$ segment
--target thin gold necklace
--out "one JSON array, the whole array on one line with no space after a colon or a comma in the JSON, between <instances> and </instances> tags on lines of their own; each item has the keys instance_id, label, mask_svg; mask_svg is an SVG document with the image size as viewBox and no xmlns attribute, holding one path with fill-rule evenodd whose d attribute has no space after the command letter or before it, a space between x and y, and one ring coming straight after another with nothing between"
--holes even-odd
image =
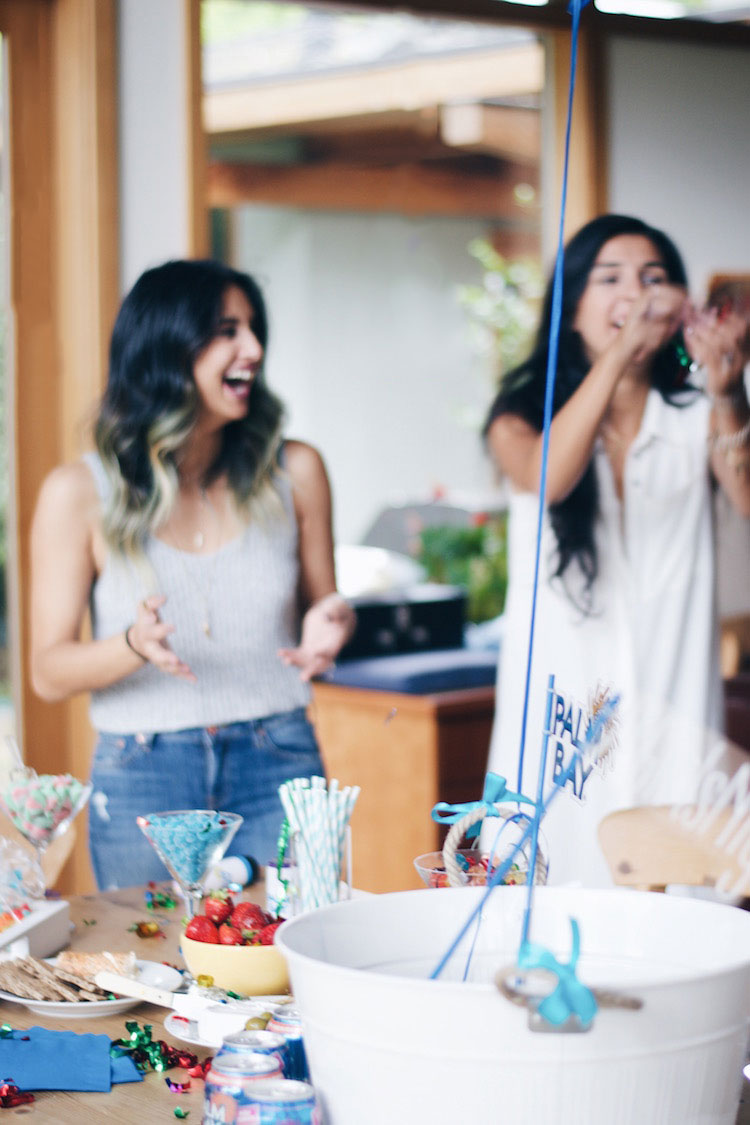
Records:
<instances>
[{"instance_id":1,"label":"thin gold necklace","mask_svg":"<svg viewBox=\"0 0 750 1125\"><path fill-rule=\"evenodd\" d=\"M203 607L201 629L207 640L214 640L211 618L211 592L218 563L218 557L222 546L221 535L223 528L222 516L215 508L205 488L201 488L200 493L202 503L213 515L215 520L217 543L216 549L212 554L206 582L199 580L193 572L192 566L181 557L187 554L199 558L206 541L206 533L200 529L193 537L194 550L188 550L181 545L174 534L170 531L171 546L177 551L183 571L198 596Z\"/></svg>"}]
</instances>

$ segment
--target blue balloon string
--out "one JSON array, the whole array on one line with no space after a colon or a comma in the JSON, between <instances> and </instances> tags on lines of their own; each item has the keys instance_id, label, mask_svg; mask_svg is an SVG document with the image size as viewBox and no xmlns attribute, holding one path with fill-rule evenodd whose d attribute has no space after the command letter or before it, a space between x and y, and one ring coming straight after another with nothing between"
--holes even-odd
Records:
<instances>
[{"instance_id":1,"label":"blue balloon string","mask_svg":"<svg viewBox=\"0 0 750 1125\"><path fill-rule=\"evenodd\" d=\"M554 389L557 366L562 305L563 277L564 222L566 207L570 143L580 12L588 1L573 0L567 9L572 15L570 71L558 240L554 271L546 376L542 450L531 612L519 753L517 789L523 793L523 771L537 605L543 520L545 504L550 430Z\"/></svg>"},{"instance_id":2,"label":"blue balloon string","mask_svg":"<svg viewBox=\"0 0 750 1125\"><path fill-rule=\"evenodd\" d=\"M559 345L563 287L564 226L567 196L570 144L580 12L590 0L571 0L567 10L572 16L570 69L558 238L554 270L546 375L539 491L531 612L519 753L517 791L523 793L523 770L538 592L542 534L546 492L550 430ZM544 802L540 801L543 784L543 771L538 780L537 804L534 816L509 856L494 872L479 903L431 975L434 980L440 975L494 888L502 880L509 869L516 853L520 852L527 841L531 841L527 881L527 896L523 922L524 942L528 939L534 880L538 848L538 833L539 825L550 804L560 794L581 756L579 750L572 758L567 770L554 786ZM592 726L597 729L602 720L601 714Z\"/></svg>"},{"instance_id":3,"label":"blue balloon string","mask_svg":"<svg viewBox=\"0 0 750 1125\"><path fill-rule=\"evenodd\" d=\"M619 703L619 695L610 698L603 704L590 723L582 745L576 746L567 766L556 780L552 782L546 797L539 810L539 820L543 818L550 806L561 794L570 780L575 776L575 772L583 758L584 751L588 752L590 747L597 744L616 710ZM475 919L480 913L491 893L498 884L502 883L516 856L522 852L534 829L534 820L530 820L519 840L512 847L509 853L489 877L484 893L434 970L430 975L430 980L438 978L459 946Z\"/></svg>"}]
</instances>

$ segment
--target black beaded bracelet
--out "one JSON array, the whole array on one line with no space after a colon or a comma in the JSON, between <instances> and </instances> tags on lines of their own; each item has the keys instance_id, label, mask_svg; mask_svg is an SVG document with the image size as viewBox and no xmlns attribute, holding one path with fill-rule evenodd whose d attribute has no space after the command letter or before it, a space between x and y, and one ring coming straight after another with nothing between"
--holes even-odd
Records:
<instances>
[{"instance_id":1,"label":"black beaded bracelet","mask_svg":"<svg viewBox=\"0 0 750 1125\"><path fill-rule=\"evenodd\" d=\"M134 647L130 640L129 633L133 626L134 625L129 625L124 632L124 638L127 646L142 662L148 662L148 658L145 656Z\"/></svg>"}]
</instances>

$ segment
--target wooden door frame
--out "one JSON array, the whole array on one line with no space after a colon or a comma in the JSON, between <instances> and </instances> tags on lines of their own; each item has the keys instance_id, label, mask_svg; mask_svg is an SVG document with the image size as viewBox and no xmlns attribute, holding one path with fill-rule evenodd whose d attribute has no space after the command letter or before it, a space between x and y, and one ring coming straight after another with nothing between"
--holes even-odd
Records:
<instances>
[{"instance_id":1,"label":"wooden door frame","mask_svg":"<svg viewBox=\"0 0 750 1125\"><path fill-rule=\"evenodd\" d=\"M13 645L20 674L17 690L17 711L26 762L41 772L69 771L84 777L88 775L92 740L84 699L53 705L43 703L32 694L28 674L29 632L28 580L30 526L39 485L52 466L76 456L81 447L80 426L101 391L108 336L118 298L115 0L0 0L0 31L7 40L9 108L10 262L9 297L11 322L9 365L15 391L12 423L14 492L10 538L17 546ZM85 890L92 882L83 832L60 887Z\"/></svg>"}]
</instances>

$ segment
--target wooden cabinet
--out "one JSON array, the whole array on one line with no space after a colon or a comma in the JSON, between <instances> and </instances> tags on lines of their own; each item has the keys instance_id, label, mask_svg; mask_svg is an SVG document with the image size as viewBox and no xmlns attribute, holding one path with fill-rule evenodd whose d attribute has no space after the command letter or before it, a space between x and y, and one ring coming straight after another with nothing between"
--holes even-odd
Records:
<instances>
[{"instance_id":1,"label":"wooden cabinet","mask_svg":"<svg viewBox=\"0 0 750 1125\"><path fill-rule=\"evenodd\" d=\"M430 695L415 695L315 683L310 715L317 732L328 778L336 777L342 785L359 785L362 789L352 818L353 880L355 887L377 893L423 886L412 865L415 856L441 847L445 832L430 817L431 808L439 801L456 802L480 799L482 793L494 708L494 688L488 687Z\"/></svg>"}]
</instances>

